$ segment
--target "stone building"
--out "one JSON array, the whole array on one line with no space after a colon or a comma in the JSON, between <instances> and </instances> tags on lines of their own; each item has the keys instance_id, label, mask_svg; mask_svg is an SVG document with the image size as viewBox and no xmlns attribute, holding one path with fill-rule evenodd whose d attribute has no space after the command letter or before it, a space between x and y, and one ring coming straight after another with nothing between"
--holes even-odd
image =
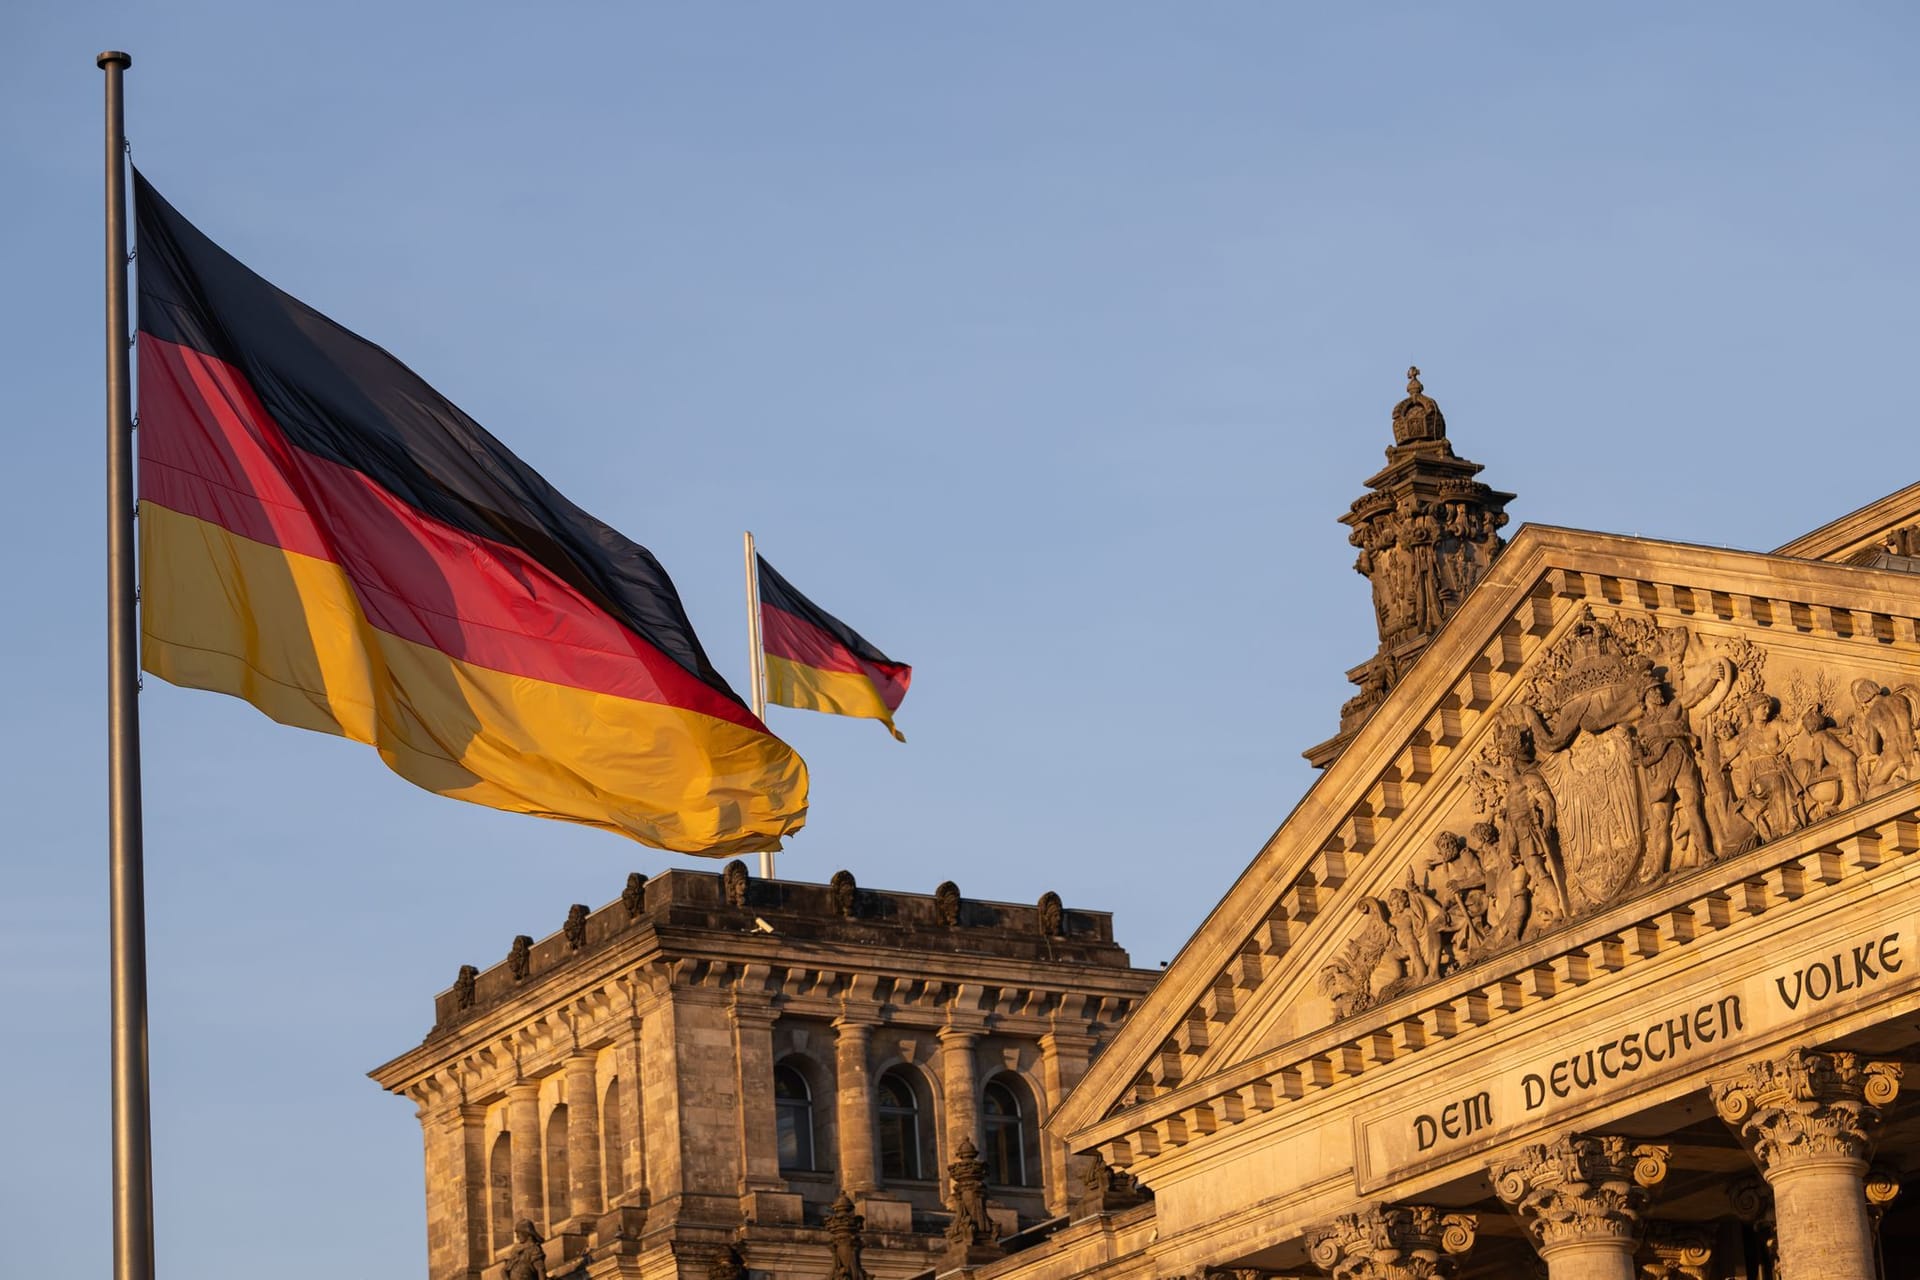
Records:
<instances>
[{"instance_id":1,"label":"stone building","mask_svg":"<svg viewBox=\"0 0 1920 1280\"><path fill-rule=\"evenodd\" d=\"M1439 407L1415 378L1395 412L1388 462L1347 516L1381 633L1333 738L1307 751L1323 773L1160 979L1127 968L1099 916L1051 932L1030 909L993 907L1000 933L917 924L938 902L899 896L869 924L828 889L674 873L649 887L629 933L616 906L587 917L576 960L554 940L440 998L441 1025L422 1047L376 1074L422 1107L435 1280L496 1267L512 1206L542 1204L565 1240L545 1246L556 1270L591 1247L587 1275L695 1275L710 1265L799 1280L965 1273L983 1280L1233 1278L1657 1280L1873 1280L1920 1275L1920 1196L1899 1194L1920 1168L1920 1090L1904 1070L1920 1043L1920 484L1765 553L1529 525L1504 540L1505 495L1454 454ZM1006 1071L1045 1122L1038 1191L957 1157L959 1139L990 1140L983 1084ZM937 1114L945 1181L890 1179L881 1090L894 1064L930 1065L916 1115ZM816 1149L837 1151L836 1174L813 1182L783 1169L779 1063L804 1051ZM601 1123L567 1115L568 1152L616 1132L620 1183L537 1154L557 1108L597 1091ZM741 931L755 893L781 899L765 938ZM646 1066L643 1097L610 1106L610 1086ZM677 902L707 923L668 926Z\"/></svg>"},{"instance_id":2,"label":"stone building","mask_svg":"<svg viewBox=\"0 0 1920 1280\"><path fill-rule=\"evenodd\" d=\"M532 1234L548 1275L719 1277L742 1265L761 1275L905 1277L943 1268L943 1258L991 1258L1069 1212L1067 1148L1042 1126L1159 974L1130 968L1106 914L1067 908L1050 892L1033 907L969 900L950 882L930 896L869 891L841 871L828 886L752 879L737 861L718 874L676 869L649 880L633 874L620 899L595 911L577 904L550 938L516 938L506 960L483 971L468 967L435 1003L435 1024L422 1045L371 1073L383 1086L416 1102L425 1142L429 1269L432 1280L509 1276L509 1261ZM971 1218L949 1207L955 1174L974 1187Z\"/></svg>"}]
</instances>

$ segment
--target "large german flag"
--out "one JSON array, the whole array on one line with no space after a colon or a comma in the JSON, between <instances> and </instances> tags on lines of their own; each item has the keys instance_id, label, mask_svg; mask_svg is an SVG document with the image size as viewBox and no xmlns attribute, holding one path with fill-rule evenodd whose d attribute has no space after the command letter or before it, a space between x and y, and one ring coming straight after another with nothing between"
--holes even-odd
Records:
<instances>
[{"instance_id":1,"label":"large german flag","mask_svg":"<svg viewBox=\"0 0 1920 1280\"><path fill-rule=\"evenodd\" d=\"M139 511L144 669L172 683L239 695L277 721L373 744L390 768L425 789L488 806L600 826L665 849L713 856L772 847L804 822L808 780L803 762L753 715L707 660L672 583L653 555L581 510L395 358L267 283L205 237L135 173L139 293Z\"/></svg>"},{"instance_id":2,"label":"large german flag","mask_svg":"<svg viewBox=\"0 0 1920 1280\"><path fill-rule=\"evenodd\" d=\"M849 627L800 593L762 557L756 557L769 701L781 705L842 715L880 719L898 740L906 740L891 720L910 686L912 667L894 662Z\"/></svg>"}]
</instances>

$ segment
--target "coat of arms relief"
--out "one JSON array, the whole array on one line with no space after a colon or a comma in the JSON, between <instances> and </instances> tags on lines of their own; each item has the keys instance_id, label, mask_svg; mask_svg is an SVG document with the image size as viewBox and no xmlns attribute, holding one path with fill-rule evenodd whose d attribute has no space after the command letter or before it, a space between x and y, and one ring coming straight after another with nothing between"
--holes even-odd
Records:
<instances>
[{"instance_id":1,"label":"coat of arms relief","mask_svg":"<svg viewBox=\"0 0 1920 1280\"><path fill-rule=\"evenodd\" d=\"M1715 635L1630 613L1600 616L1584 605L1565 634L1548 649L1468 765L1467 799L1415 855L1399 883L1358 903L1364 922L1319 976L1337 1017L1346 1017L1579 919L1677 874L1744 851L1920 778L1920 691L1909 672L1834 671L1810 655L1769 651L1742 635Z\"/></svg>"}]
</instances>

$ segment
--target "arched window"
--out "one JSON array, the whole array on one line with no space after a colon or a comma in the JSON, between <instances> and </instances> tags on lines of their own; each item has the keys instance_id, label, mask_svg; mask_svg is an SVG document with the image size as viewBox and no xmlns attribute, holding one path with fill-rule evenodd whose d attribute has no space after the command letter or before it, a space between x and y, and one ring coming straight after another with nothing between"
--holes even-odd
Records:
<instances>
[{"instance_id":1,"label":"arched window","mask_svg":"<svg viewBox=\"0 0 1920 1280\"><path fill-rule=\"evenodd\" d=\"M551 1108L546 1129L546 1142L547 1222L549 1226L561 1222L570 1215L569 1171L567 1119L567 1107L563 1104Z\"/></svg>"},{"instance_id":2,"label":"arched window","mask_svg":"<svg viewBox=\"0 0 1920 1280\"><path fill-rule=\"evenodd\" d=\"M779 1166L782 1170L811 1171L815 1168L813 1108L811 1094L804 1076L792 1066L781 1064L774 1067L777 1144Z\"/></svg>"},{"instance_id":3,"label":"arched window","mask_svg":"<svg viewBox=\"0 0 1920 1280\"><path fill-rule=\"evenodd\" d=\"M879 1143L880 1173L883 1178L903 1180L923 1180L934 1176L936 1161L933 1144L934 1134L924 1085L907 1068L893 1067L881 1076L877 1090L876 1125Z\"/></svg>"},{"instance_id":4,"label":"arched window","mask_svg":"<svg viewBox=\"0 0 1920 1280\"><path fill-rule=\"evenodd\" d=\"M1024 1082L1015 1076L1003 1074L990 1079L983 1090L982 1124L985 1142L984 1158L989 1182L1000 1185L1021 1187L1037 1185L1039 1172L1037 1116L1031 1094Z\"/></svg>"}]
</instances>

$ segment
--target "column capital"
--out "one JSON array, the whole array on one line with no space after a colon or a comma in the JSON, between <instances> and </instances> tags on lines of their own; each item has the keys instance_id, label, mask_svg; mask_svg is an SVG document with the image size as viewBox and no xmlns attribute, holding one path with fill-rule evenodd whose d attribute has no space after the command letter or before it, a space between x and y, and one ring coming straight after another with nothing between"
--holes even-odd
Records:
<instances>
[{"instance_id":1,"label":"column capital","mask_svg":"<svg viewBox=\"0 0 1920 1280\"><path fill-rule=\"evenodd\" d=\"M1708 1084L1718 1115L1736 1132L1768 1178L1783 1168L1836 1161L1859 1165L1857 1172L1864 1172L1882 1109L1897 1096L1903 1068L1899 1063L1866 1061L1854 1053L1813 1051L1796 1047L1777 1057L1747 1064L1741 1073Z\"/></svg>"},{"instance_id":2,"label":"column capital","mask_svg":"<svg viewBox=\"0 0 1920 1280\"><path fill-rule=\"evenodd\" d=\"M866 1038L882 1023L877 1013L872 1013L847 1011L833 1018L831 1024L842 1038Z\"/></svg>"},{"instance_id":3,"label":"column capital","mask_svg":"<svg viewBox=\"0 0 1920 1280\"><path fill-rule=\"evenodd\" d=\"M1432 1280L1452 1274L1454 1260L1473 1247L1478 1223L1473 1214L1448 1213L1428 1205L1394 1206L1378 1204L1307 1230L1305 1238L1312 1263L1339 1280Z\"/></svg>"},{"instance_id":4,"label":"column capital","mask_svg":"<svg viewBox=\"0 0 1920 1280\"><path fill-rule=\"evenodd\" d=\"M1641 1280L1712 1280L1713 1236L1709 1230L1699 1225L1661 1222L1650 1222L1637 1273Z\"/></svg>"},{"instance_id":5,"label":"column capital","mask_svg":"<svg viewBox=\"0 0 1920 1280\"><path fill-rule=\"evenodd\" d=\"M536 1100L541 1088L539 1080L522 1076L509 1085L506 1091L509 1101L522 1100Z\"/></svg>"},{"instance_id":6,"label":"column capital","mask_svg":"<svg viewBox=\"0 0 1920 1280\"><path fill-rule=\"evenodd\" d=\"M1642 1232L1647 1189L1665 1179L1670 1148L1610 1135L1566 1135L1551 1143L1528 1145L1515 1156L1491 1164L1488 1171L1495 1191L1525 1226L1537 1249L1544 1253L1562 1245L1600 1240L1635 1241Z\"/></svg>"},{"instance_id":7,"label":"column capital","mask_svg":"<svg viewBox=\"0 0 1920 1280\"><path fill-rule=\"evenodd\" d=\"M944 1046L957 1045L964 1048L988 1032L984 1020L976 1024L950 1021L936 1033Z\"/></svg>"}]
</instances>

